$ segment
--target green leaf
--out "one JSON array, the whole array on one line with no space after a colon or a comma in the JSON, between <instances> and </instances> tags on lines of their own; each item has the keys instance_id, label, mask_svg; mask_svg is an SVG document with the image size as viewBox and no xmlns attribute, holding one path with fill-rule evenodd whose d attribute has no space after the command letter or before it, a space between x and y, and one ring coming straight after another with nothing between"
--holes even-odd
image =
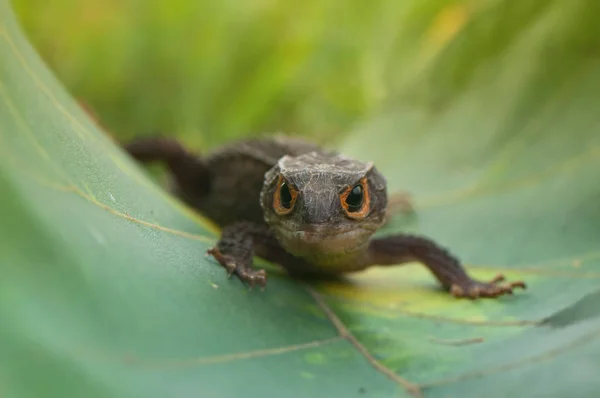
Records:
<instances>
[{"instance_id":1,"label":"green leaf","mask_svg":"<svg viewBox=\"0 0 600 398\"><path fill-rule=\"evenodd\" d=\"M593 396L600 386L600 269L600 186L597 182L600 165L599 69L600 27L594 22L600 6L592 1L511 3L499 1L478 10L455 8L446 12L465 13L463 28L442 41L434 28L420 45L418 78L401 83L405 89L377 117L359 126L339 145L347 154L374 161L387 176L390 190L409 190L415 197L417 217L395 217L381 234L404 230L429 235L456 252L475 276L488 279L499 273L528 282L529 290L496 300L456 300L439 290L431 275L419 264L368 271L343 284L328 283L309 288L273 272L266 291L249 291L204 255L219 233L212 225L167 195L95 126L50 73L21 33L6 0L0 0L0 253L2 276L0 283L0 391L7 396L120 396L293 397L410 396L416 392L405 388L412 382L426 397Z\"/></svg>"}]
</instances>

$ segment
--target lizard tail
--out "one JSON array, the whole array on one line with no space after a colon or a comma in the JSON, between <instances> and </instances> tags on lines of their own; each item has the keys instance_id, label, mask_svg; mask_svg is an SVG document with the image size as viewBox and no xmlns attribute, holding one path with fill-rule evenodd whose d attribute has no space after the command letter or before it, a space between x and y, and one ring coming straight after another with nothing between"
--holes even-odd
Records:
<instances>
[{"instance_id":1,"label":"lizard tail","mask_svg":"<svg viewBox=\"0 0 600 398\"><path fill-rule=\"evenodd\" d=\"M139 162L144 163L161 162L170 165L179 161L183 158L194 157L190 155L180 142L173 138L151 137L137 138L123 145L123 149L131 156Z\"/></svg>"},{"instance_id":2,"label":"lizard tail","mask_svg":"<svg viewBox=\"0 0 600 398\"><path fill-rule=\"evenodd\" d=\"M210 173L206 165L202 159L189 151L176 139L172 138L156 137L142 137L134 140L122 146L127 153L139 162L144 164L151 163L163 163L167 168L179 187L189 190L204 192L208 191L210 183Z\"/></svg>"}]
</instances>

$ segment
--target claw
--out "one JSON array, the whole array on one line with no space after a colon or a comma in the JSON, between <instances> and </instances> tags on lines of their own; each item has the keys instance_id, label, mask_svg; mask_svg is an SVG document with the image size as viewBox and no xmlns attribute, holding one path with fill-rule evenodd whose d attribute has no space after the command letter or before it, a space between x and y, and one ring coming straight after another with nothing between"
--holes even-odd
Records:
<instances>
[{"instance_id":1,"label":"claw","mask_svg":"<svg viewBox=\"0 0 600 398\"><path fill-rule=\"evenodd\" d=\"M227 255L223 255L216 246L205 251L207 255L212 255L223 268L225 268L229 279L235 274L242 282L246 282L249 286L249 290L252 290L255 284L259 284L264 290L267 280L267 274L265 270L260 270L256 271L245 269L242 267L238 267L238 265L232 257Z\"/></svg>"},{"instance_id":2,"label":"claw","mask_svg":"<svg viewBox=\"0 0 600 398\"><path fill-rule=\"evenodd\" d=\"M470 290L469 298L474 299L475 299L479 298L482 292L481 287L478 285L474 285Z\"/></svg>"},{"instance_id":3,"label":"claw","mask_svg":"<svg viewBox=\"0 0 600 398\"><path fill-rule=\"evenodd\" d=\"M246 271L240 274L239 275L242 280L248 283L249 287L249 290L252 290L257 284L260 285L263 291L266 284L267 276L266 272L263 270L257 270L259 271L250 272Z\"/></svg>"},{"instance_id":4,"label":"claw","mask_svg":"<svg viewBox=\"0 0 600 398\"><path fill-rule=\"evenodd\" d=\"M453 296L458 298L464 296L464 291L459 285L453 284L451 287L450 291Z\"/></svg>"},{"instance_id":5,"label":"claw","mask_svg":"<svg viewBox=\"0 0 600 398\"><path fill-rule=\"evenodd\" d=\"M461 285L455 284L450 287L450 292L454 297L461 298L469 298L474 300L480 298L495 298L504 295L514 295L513 289L517 288L526 289L526 285L523 281L519 281L502 284L498 284L506 279L504 276L499 274L487 283L472 280L466 284Z\"/></svg>"},{"instance_id":6,"label":"claw","mask_svg":"<svg viewBox=\"0 0 600 398\"><path fill-rule=\"evenodd\" d=\"M219 263L223 264L223 256L217 247L213 247L206 250L208 251L205 252L205 256L213 256Z\"/></svg>"},{"instance_id":7,"label":"claw","mask_svg":"<svg viewBox=\"0 0 600 398\"><path fill-rule=\"evenodd\" d=\"M518 287L522 289L527 289L527 286L525 282L523 281L517 281L515 282L511 282L510 285L513 288Z\"/></svg>"},{"instance_id":8,"label":"claw","mask_svg":"<svg viewBox=\"0 0 600 398\"><path fill-rule=\"evenodd\" d=\"M226 270L228 275L228 279L230 279L235 272L236 268L236 267L235 263L231 262L227 262L224 266L224 267Z\"/></svg>"},{"instance_id":9,"label":"claw","mask_svg":"<svg viewBox=\"0 0 600 398\"><path fill-rule=\"evenodd\" d=\"M506 278L501 274L499 274L493 278L489 283L492 284L497 284L499 282L505 281Z\"/></svg>"}]
</instances>

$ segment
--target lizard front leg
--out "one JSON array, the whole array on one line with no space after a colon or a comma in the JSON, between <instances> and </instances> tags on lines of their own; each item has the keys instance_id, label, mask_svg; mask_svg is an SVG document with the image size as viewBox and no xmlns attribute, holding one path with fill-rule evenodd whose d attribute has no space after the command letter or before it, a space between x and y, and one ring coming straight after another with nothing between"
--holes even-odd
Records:
<instances>
[{"instance_id":1,"label":"lizard front leg","mask_svg":"<svg viewBox=\"0 0 600 398\"><path fill-rule=\"evenodd\" d=\"M365 261L364 268L374 265L398 265L404 263L416 261L421 263L427 267L439 281L443 287L456 297L464 297L474 299L481 297L496 297L507 294L512 294L514 288L526 288L525 282L521 281L502 283L505 279L502 274L487 282L478 281L471 278L458 260L446 250L427 238L411 235L399 234L393 236L371 239Z\"/></svg>"},{"instance_id":2,"label":"lizard front leg","mask_svg":"<svg viewBox=\"0 0 600 398\"><path fill-rule=\"evenodd\" d=\"M208 249L207 254L212 255L227 271L229 276L236 275L241 281L248 283L251 287L257 284L264 287L267 282L267 273L263 270L256 270L252 268L254 255L257 255L269 261L276 262L289 272L297 268L302 268L303 261L294 257L283 249L272 232L267 225L248 222L238 222L225 227L220 238L215 247Z\"/></svg>"}]
</instances>

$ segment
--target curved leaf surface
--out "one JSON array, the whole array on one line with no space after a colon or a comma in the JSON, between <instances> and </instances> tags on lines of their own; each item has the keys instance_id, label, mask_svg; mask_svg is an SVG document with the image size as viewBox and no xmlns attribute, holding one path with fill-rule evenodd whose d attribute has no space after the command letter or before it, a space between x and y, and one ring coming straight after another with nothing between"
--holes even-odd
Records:
<instances>
[{"instance_id":1,"label":"curved leaf surface","mask_svg":"<svg viewBox=\"0 0 600 398\"><path fill-rule=\"evenodd\" d=\"M2 392L9 396L181 396L234 397L251 394L267 397L398 396L593 396L598 384L600 347L599 292L600 185L595 184L600 166L600 120L595 110L600 86L597 71L598 28L591 29L594 3L582 1L568 7L559 2L528 16L529 25L491 52L479 52L460 36L433 57L420 80L386 112L352 132L340 146L348 154L375 161L388 178L391 190L407 189L416 196L417 217L395 217L382 234L403 230L431 235L458 254L476 277L489 278L500 272L528 282L529 290L504 299L476 301L455 300L439 290L430 275L418 264L369 271L352 277L348 283L306 287L274 273L265 292L249 291L203 255L219 231L168 196L95 127L46 68L20 32L6 1L0 1L0 164L2 277L0 281L0 349L2 354ZM491 14L470 22L464 30L480 28ZM471 65L456 61L469 56Z\"/></svg>"}]
</instances>

